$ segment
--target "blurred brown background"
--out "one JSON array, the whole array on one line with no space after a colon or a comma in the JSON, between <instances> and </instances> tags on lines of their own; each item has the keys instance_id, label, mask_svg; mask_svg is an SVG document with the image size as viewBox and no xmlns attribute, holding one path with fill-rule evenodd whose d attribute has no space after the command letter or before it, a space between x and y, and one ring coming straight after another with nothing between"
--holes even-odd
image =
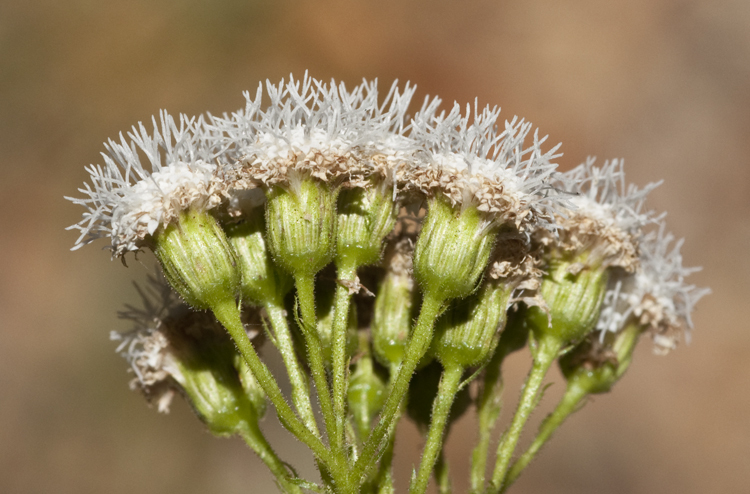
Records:
<instances>
[{"instance_id":1,"label":"blurred brown background","mask_svg":"<svg viewBox=\"0 0 750 494\"><path fill-rule=\"evenodd\" d=\"M168 417L158 414L127 388L126 366L108 339L108 331L128 328L114 313L137 297L129 282L143 278L153 263L147 255L125 267L111 261L103 240L78 252L68 252L77 235L63 228L77 221L83 210L63 200L87 179L83 166L99 162L102 142L164 108L174 113L225 112L242 106L241 90L255 89L259 81L309 73L317 78L342 80L351 85L376 76L386 87L395 79L417 83L419 98L436 93L447 102L500 104L506 119L521 114L550 136L550 144L563 141L561 167L570 168L589 156L625 158L629 179L637 184L666 179L649 202L654 209L669 211L669 228L688 239L683 250L686 264L705 267L690 280L715 292L699 304L693 342L664 357L655 357L644 343L631 371L610 395L601 396L570 420L513 490L518 493L661 493L750 492L750 334L748 328L750 217L750 4L746 0L602 2L598 0L489 2L407 1L287 3L277 2L140 0L128 2L10 0L0 4L0 253L0 493L206 493L274 492L270 476L238 440L214 440L180 403ZM449 444L456 491L463 493L475 423L468 415L453 429ZM405 426L398 448L398 474L402 488L421 445L412 426ZM312 473L312 463L269 416L265 422L282 454ZM521 354L511 361L507 400L511 408L528 362ZM556 378L545 409L562 389Z\"/></svg>"}]
</instances>

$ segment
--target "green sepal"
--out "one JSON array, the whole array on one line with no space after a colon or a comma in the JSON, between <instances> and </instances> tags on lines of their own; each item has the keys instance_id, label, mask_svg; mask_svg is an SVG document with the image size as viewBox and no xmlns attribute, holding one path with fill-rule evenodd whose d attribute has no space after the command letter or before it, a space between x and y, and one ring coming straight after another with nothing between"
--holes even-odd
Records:
<instances>
[{"instance_id":1,"label":"green sepal","mask_svg":"<svg viewBox=\"0 0 750 494\"><path fill-rule=\"evenodd\" d=\"M475 290L489 259L496 235L496 228L487 225L480 212L472 205L456 213L446 200L440 197L435 197L429 201L428 211L416 244L414 255L414 276L425 292L431 292L435 298L444 300L465 297Z\"/></svg>"},{"instance_id":2,"label":"green sepal","mask_svg":"<svg viewBox=\"0 0 750 494\"><path fill-rule=\"evenodd\" d=\"M540 293L546 304L549 313L536 306L528 309L527 316L533 328L537 333L551 336L565 344L577 343L592 331L599 317L601 308L609 277L609 270L604 267L585 267L576 272L572 267L579 266L577 262L554 259L549 262L547 274L543 277Z\"/></svg>"},{"instance_id":3,"label":"green sepal","mask_svg":"<svg viewBox=\"0 0 750 494\"><path fill-rule=\"evenodd\" d=\"M512 289L504 284L492 281L485 284L476 292L465 299L453 301L448 309L437 321L432 346L432 350L436 358L446 366L455 365L465 368L481 363L494 352L499 336L505 324L508 302Z\"/></svg>"},{"instance_id":4,"label":"green sepal","mask_svg":"<svg viewBox=\"0 0 750 494\"><path fill-rule=\"evenodd\" d=\"M159 229L154 236L152 248L161 265L166 279L188 304L197 309L205 310L229 299L234 299L239 290L241 276L236 256L228 241L224 232L214 217L204 211L190 209L180 213L176 222Z\"/></svg>"},{"instance_id":5,"label":"green sepal","mask_svg":"<svg viewBox=\"0 0 750 494\"><path fill-rule=\"evenodd\" d=\"M376 262L380 259L383 249L383 239L393 230L398 210L391 193L387 190L383 190L382 184L374 183L366 188L357 187L341 191L338 198L338 224L336 248L336 265L348 265L359 266L368 265Z\"/></svg>"},{"instance_id":6,"label":"green sepal","mask_svg":"<svg viewBox=\"0 0 750 494\"><path fill-rule=\"evenodd\" d=\"M311 179L302 179L292 187L273 186L267 194L266 215L266 238L270 252L277 264L289 273L312 276L332 261L335 251L337 222L336 209L336 190L331 190L327 184Z\"/></svg>"}]
</instances>

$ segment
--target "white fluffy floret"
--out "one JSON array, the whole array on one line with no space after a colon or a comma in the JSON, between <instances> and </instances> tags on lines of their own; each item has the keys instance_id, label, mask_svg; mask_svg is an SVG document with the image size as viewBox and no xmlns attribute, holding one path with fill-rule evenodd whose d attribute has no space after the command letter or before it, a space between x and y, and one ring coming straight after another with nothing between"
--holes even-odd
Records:
<instances>
[{"instance_id":1,"label":"white fluffy floret","mask_svg":"<svg viewBox=\"0 0 750 494\"><path fill-rule=\"evenodd\" d=\"M648 233L640 243L640 268L633 274L613 281L605 297L602 313L597 326L599 330L617 332L629 321L635 321L651 334L658 352L665 352L674 348L684 332L687 337L692 326L691 314L697 301L711 291L706 288L699 288L694 285L686 283L685 277L701 269L684 267L680 251L682 240L676 241L673 235L665 232L665 224L661 223L658 230Z\"/></svg>"},{"instance_id":2,"label":"white fluffy floret","mask_svg":"<svg viewBox=\"0 0 750 494\"><path fill-rule=\"evenodd\" d=\"M127 138L121 134L119 143L110 139L106 145L107 153L102 153L105 165L89 166L87 170L91 176L91 183L79 190L85 197L68 199L87 208L81 221L71 227L80 230L81 234L74 247L74 250L100 237L110 237L113 255L122 256L126 252L139 250L145 238L154 233L157 228L175 219L180 212L190 207L209 209L219 204L228 186L220 177L220 171L213 162L216 156L211 139L207 137L202 118L190 119L181 114L178 124L167 112L161 112L159 123L153 118L154 131L150 134L142 123L132 129Z\"/></svg>"}]
</instances>

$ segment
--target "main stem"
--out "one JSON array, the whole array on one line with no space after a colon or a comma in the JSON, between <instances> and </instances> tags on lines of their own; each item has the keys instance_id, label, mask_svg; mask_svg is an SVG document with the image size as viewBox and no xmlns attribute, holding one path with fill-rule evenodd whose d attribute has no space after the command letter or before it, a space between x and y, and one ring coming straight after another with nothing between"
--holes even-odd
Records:
<instances>
[{"instance_id":1,"label":"main stem","mask_svg":"<svg viewBox=\"0 0 750 494\"><path fill-rule=\"evenodd\" d=\"M243 423L239 433L246 443L268 467L275 477L280 487L288 494L302 494L302 490L296 485L290 482L289 472L270 445L263 434L258 425L257 420L252 420Z\"/></svg>"},{"instance_id":2,"label":"main stem","mask_svg":"<svg viewBox=\"0 0 750 494\"><path fill-rule=\"evenodd\" d=\"M361 455L355 464L352 473L352 478L359 485L369 469L374 465L376 457L389 430L399 410L402 401L407 392L409 383L418 364L428 349L431 342L435 320L440 313L444 299L435 297L428 291L424 297L417 324L407 346L398 374L391 384L386 402L381 413L380 420L366 441Z\"/></svg>"},{"instance_id":3,"label":"main stem","mask_svg":"<svg viewBox=\"0 0 750 494\"><path fill-rule=\"evenodd\" d=\"M336 418L336 425L334 437L330 439L331 443L336 444L338 448L344 450L344 431L346 416L346 395L348 362L346 354L349 309L351 296L347 287L337 282L335 291L334 308L334 315L332 331L333 410ZM337 276L339 280L353 280L356 272L356 265L348 262L343 262L337 266Z\"/></svg>"},{"instance_id":4,"label":"main stem","mask_svg":"<svg viewBox=\"0 0 750 494\"><path fill-rule=\"evenodd\" d=\"M273 329L277 346L290 378L292 401L306 427L315 434L319 435L317 424L313 413L307 381L296 355L284 308L279 302L267 302L265 308Z\"/></svg>"},{"instance_id":5,"label":"main stem","mask_svg":"<svg viewBox=\"0 0 750 494\"><path fill-rule=\"evenodd\" d=\"M315 435L298 419L289 405L286 401L275 380L265 364L261 361L250 340L241 321L239 309L232 298L228 300L216 303L211 309L219 321L227 330L237 346L240 353L246 361L252 373L276 409L277 414L282 425L309 447L325 466L330 470L333 477L340 480L346 478L346 470L345 465L341 464Z\"/></svg>"},{"instance_id":6,"label":"main stem","mask_svg":"<svg viewBox=\"0 0 750 494\"><path fill-rule=\"evenodd\" d=\"M544 378L549 368L559 354L562 344L558 339L545 335L538 339L538 347L535 352L533 365L524 386L517 410L507 431L503 437L498 447L497 456L489 492L499 492L502 488L504 479L514 451L524 427L529 417L537 404L537 397Z\"/></svg>"},{"instance_id":7,"label":"main stem","mask_svg":"<svg viewBox=\"0 0 750 494\"><path fill-rule=\"evenodd\" d=\"M450 365L444 370L432 411L432 416L426 443L417 475L410 489L410 494L425 494L432 472L441 450L445 428L449 418L450 410L459 386L464 368L457 365Z\"/></svg>"},{"instance_id":8,"label":"main stem","mask_svg":"<svg viewBox=\"0 0 750 494\"><path fill-rule=\"evenodd\" d=\"M502 488L501 492L505 492L510 485L519 477L522 472L534 458L543 445L550 439L552 435L567 418L578 409L581 402L589 393L589 390L576 381L571 381L569 384L563 397L555 409L541 424L537 435L528 449L518 460L513 463L509 470Z\"/></svg>"}]
</instances>

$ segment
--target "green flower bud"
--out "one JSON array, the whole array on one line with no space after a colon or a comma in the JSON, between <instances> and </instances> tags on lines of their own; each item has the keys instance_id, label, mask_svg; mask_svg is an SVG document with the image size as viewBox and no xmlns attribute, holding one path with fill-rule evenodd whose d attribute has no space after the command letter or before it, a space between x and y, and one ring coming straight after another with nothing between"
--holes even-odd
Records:
<instances>
[{"instance_id":1,"label":"green flower bud","mask_svg":"<svg viewBox=\"0 0 750 494\"><path fill-rule=\"evenodd\" d=\"M357 360L355 369L350 378L349 386L347 390L347 400L350 412L352 413L359 437L362 441L368 436L373 420L383 407L386 397L386 381L383 375L374 366L373 358L366 352ZM366 345L367 339L363 338Z\"/></svg>"},{"instance_id":2,"label":"green flower bud","mask_svg":"<svg viewBox=\"0 0 750 494\"><path fill-rule=\"evenodd\" d=\"M425 432L430 425L433 403L437 395L443 368L437 361L433 362L416 372L409 385L407 408L407 414L414 421L421 431ZM445 434L447 436L450 425L464 414L471 404L471 399L468 386L464 386L456 395L451 408Z\"/></svg>"},{"instance_id":3,"label":"green flower bud","mask_svg":"<svg viewBox=\"0 0 750 494\"><path fill-rule=\"evenodd\" d=\"M287 273L277 268L272 261L264 239L265 221L264 216L260 209L254 209L243 222L225 227L227 232L227 237L237 256L242 274L241 292L243 300L255 305L264 305L270 302L279 305L285 296L293 286L293 280Z\"/></svg>"},{"instance_id":4,"label":"green flower bud","mask_svg":"<svg viewBox=\"0 0 750 494\"><path fill-rule=\"evenodd\" d=\"M374 184L367 188L355 188L344 190L340 193L338 200L338 225L336 251L336 264L348 264L356 266L368 265L379 261L383 248L383 240L393 229L398 211L391 194L379 184Z\"/></svg>"},{"instance_id":5,"label":"green flower bud","mask_svg":"<svg viewBox=\"0 0 750 494\"><path fill-rule=\"evenodd\" d=\"M188 304L197 309L207 309L215 307L217 303L224 302L235 297L239 289L241 277L236 256L228 242L224 232L216 220L207 212L190 209L180 213L177 221L158 231L154 237L153 250L162 267L166 279Z\"/></svg>"},{"instance_id":6,"label":"green flower bud","mask_svg":"<svg viewBox=\"0 0 750 494\"><path fill-rule=\"evenodd\" d=\"M444 366L457 365L464 368L479 364L490 356L495 349L501 331L505 323L508 302L512 289L502 283L488 282L468 298L454 301L446 312L438 319L432 344L433 354Z\"/></svg>"},{"instance_id":7,"label":"green flower bud","mask_svg":"<svg viewBox=\"0 0 750 494\"><path fill-rule=\"evenodd\" d=\"M479 211L474 207L468 207L457 214L446 200L441 198L434 198L430 200L427 216L424 221L414 252L414 275L425 292L431 292L433 297L444 300L465 297L474 290L487 264L496 236L495 229L487 227Z\"/></svg>"},{"instance_id":8,"label":"green flower bud","mask_svg":"<svg viewBox=\"0 0 750 494\"><path fill-rule=\"evenodd\" d=\"M527 312L531 325L538 334L553 337L564 345L580 341L593 329L598 319L609 276L608 270L603 267L586 267L580 269L581 263L554 259L549 262L547 274L543 277L540 293L547 305L549 314L538 307L531 307Z\"/></svg>"},{"instance_id":9,"label":"green flower bud","mask_svg":"<svg viewBox=\"0 0 750 494\"><path fill-rule=\"evenodd\" d=\"M642 330L637 324L631 324L618 333L607 332L604 339L600 341L598 336L592 335L559 359L559 363L563 374L570 384L581 387L591 394L598 394L608 392L615 383L619 380L629 367L635 347Z\"/></svg>"},{"instance_id":10,"label":"green flower bud","mask_svg":"<svg viewBox=\"0 0 750 494\"><path fill-rule=\"evenodd\" d=\"M410 335L412 321L416 315L417 301L417 294L414 289L414 282L411 276L411 265L412 245L410 239L404 238L392 245L388 250L385 261L386 272L377 292L371 326L371 333L374 353L379 362L388 367L400 364Z\"/></svg>"},{"instance_id":11,"label":"green flower bud","mask_svg":"<svg viewBox=\"0 0 750 494\"><path fill-rule=\"evenodd\" d=\"M290 273L303 273L309 275L315 274L332 261L334 254L337 222L336 213L336 192L330 190L328 185L309 179L298 181L293 188L287 189L275 185L267 194L266 217L266 238L270 250L277 264Z\"/></svg>"}]
</instances>

